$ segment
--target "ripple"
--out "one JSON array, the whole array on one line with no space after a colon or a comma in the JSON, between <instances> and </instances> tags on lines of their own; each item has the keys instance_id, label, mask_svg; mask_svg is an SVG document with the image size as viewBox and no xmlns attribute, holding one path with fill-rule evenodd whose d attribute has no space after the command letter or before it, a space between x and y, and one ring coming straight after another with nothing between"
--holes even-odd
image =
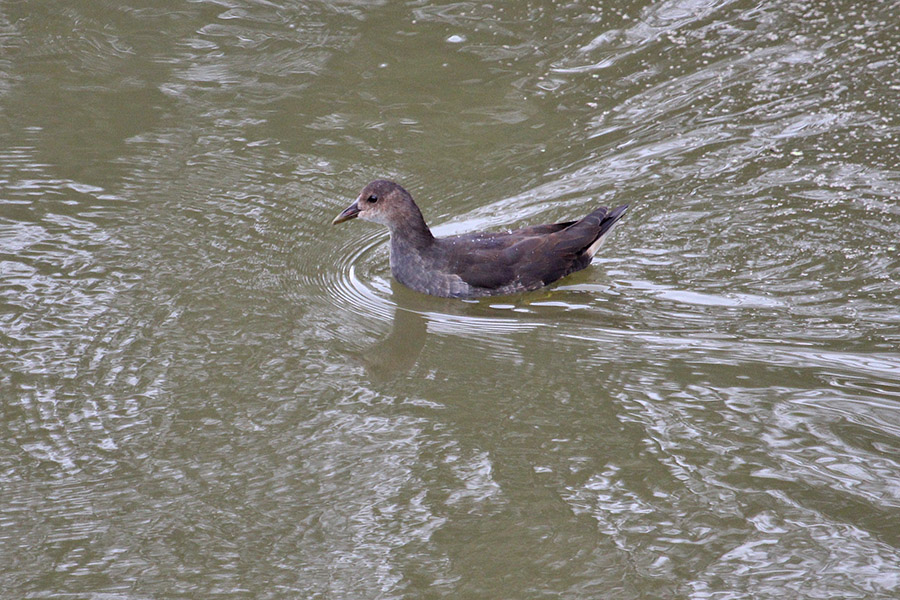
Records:
<instances>
[{"instance_id":1,"label":"ripple","mask_svg":"<svg viewBox=\"0 0 900 600\"><path fill-rule=\"evenodd\" d=\"M384 232L369 230L364 236L354 235L347 246L352 251L339 253L336 257L335 268L322 273L319 281L334 300L336 304L366 317L381 320L389 320L397 307L387 295L390 291L378 269L373 254L386 258L378 249L384 249Z\"/></svg>"}]
</instances>

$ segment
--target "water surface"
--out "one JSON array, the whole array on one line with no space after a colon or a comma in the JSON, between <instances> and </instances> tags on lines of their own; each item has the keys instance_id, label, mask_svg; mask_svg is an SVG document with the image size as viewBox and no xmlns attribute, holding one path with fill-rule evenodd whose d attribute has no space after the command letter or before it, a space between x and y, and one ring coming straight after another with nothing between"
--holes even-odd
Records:
<instances>
[{"instance_id":1,"label":"water surface","mask_svg":"<svg viewBox=\"0 0 900 600\"><path fill-rule=\"evenodd\" d=\"M895 598L900 588L900 206L900 35L892 2L720 1L513 3L167 1L153 4L74 1L5 2L0 9L0 596L11 598ZM385 232L370 223L328 224L375 177L395 178L412 192L438 234L557 221L580 216L599 203L632 205L591 268L537 293L471 302L424 297L391 281Z\"/></svg>"}]
</instances>

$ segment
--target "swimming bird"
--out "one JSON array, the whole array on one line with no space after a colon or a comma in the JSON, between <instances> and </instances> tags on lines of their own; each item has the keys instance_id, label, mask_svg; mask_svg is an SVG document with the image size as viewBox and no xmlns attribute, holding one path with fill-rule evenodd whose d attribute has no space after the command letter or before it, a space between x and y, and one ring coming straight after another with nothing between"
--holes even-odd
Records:
<instances>
[{"instance_id":1,"label":"swimming bird","mask_svg":"<svg viewBox=\"0 0 900 600\"><path fill-rule=\"evenodd\" d=\"M539 289L589 265L605 237L629 207L622 205L614 209L600 207L579 220L534 226L507 232L480 232L439 238L432 234L410 193L394 181L376 180L366 185L356 200L332 221L336 224L358 218L387 226L390 231L390 263L392 274L399 282L416 291L440 297L469 298L511 294Z\"/></svg>"}]
</instances>

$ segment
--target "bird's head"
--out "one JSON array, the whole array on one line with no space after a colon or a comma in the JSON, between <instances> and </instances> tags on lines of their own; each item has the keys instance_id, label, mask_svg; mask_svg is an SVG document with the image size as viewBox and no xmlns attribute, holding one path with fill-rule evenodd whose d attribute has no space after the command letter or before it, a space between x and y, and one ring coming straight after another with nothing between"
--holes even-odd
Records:
<instances>
[{"instance_id":1,"label":"bird's head","mask_svg":"<svg viewBox=\"0 0 900 600\"><path fill-rule=\"evenodd\" d=\"M410 194L398 184L387 180L375 180L365 186L354 203L349 206L334 219L332 224L337 224L356 218L382 224L392 228L398 224L406 221L410 214L420 214Z\"/></svg>"}]
</instances>

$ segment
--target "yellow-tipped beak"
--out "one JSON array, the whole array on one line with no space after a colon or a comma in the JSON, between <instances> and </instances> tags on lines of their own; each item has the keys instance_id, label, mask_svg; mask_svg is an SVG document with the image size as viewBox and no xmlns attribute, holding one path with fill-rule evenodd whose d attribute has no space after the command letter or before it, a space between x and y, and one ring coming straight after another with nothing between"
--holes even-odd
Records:
<instances>
[{"instance_id":1,"label":"yellow-tipped beak","mask_svg":"<svg viewBox=\"0 0 900 600\"><path fill-rule=\"evenodd\" d=\"M357 217L360 211L356 203L355 202L344 210L332 221L332 225L338 224L352 219Z\"/></svg>"}]
</instances>

